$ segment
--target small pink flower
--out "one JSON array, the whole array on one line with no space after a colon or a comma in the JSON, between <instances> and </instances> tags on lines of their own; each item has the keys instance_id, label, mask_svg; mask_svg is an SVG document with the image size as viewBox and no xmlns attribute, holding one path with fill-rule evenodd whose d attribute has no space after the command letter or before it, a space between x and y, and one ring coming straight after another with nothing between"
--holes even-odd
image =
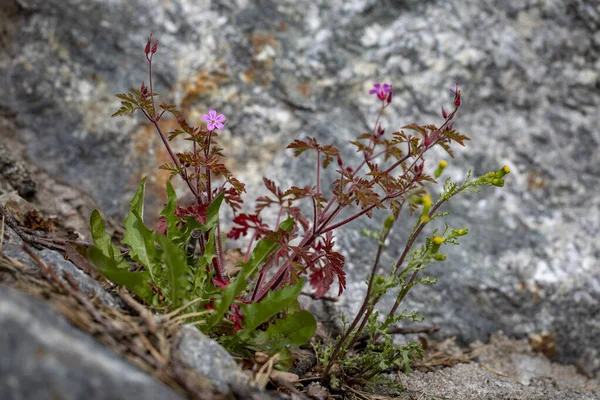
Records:
<instances>
[{"instance_id":1,"label":"small pink flower","mask_svg":"<svg viewBox=\"0 0 600 400\"><path fill-rule=\"evenodd\" d=\"M208 130L211 131L217 129L223 129L224 125L222 123L226 121L226 117L222 114L217 115L216 111L214 110L209 110L208 114L203 115L202 118L206 121L208 122L207 127Z\"/></svg>"},{"instance_id":2,"label":"small pink flower","mask_svg":"<svg viewBox=\"0 0 600 400\"><path fill-rule=\"evenodd\" d=\"M391 93L392 91L391 85L387 84L383 84L383 86L378 83L373 84L374 88L374 89L370 90L368 94L376 94L380 100L385 101ZM391 101L391 95L390 97L390 103Z\"/></svg>"},{"instance_id":3,"label":"small pink flower","mask_svg":"<svg viewBox=\"0 0 600 400\"><path fill-rule=\"evenodd\" d=\"M454 93L454 104L457 108L458 107L461 105L461 91L459 90L459 86L457 82L456 84L456 88L454 89L450 89L450 91L453 95Z\"/></svg>"}]
</instances>

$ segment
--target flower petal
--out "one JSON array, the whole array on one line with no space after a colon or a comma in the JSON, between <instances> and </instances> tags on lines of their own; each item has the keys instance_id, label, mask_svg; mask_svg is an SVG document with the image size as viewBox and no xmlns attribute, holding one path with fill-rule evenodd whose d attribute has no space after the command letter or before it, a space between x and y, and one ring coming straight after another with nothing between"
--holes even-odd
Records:
<instances>
[{"instance_id":1,"label":"flower petal","mask_svg":"<svg viewBox=\"0 0 600 400\"><path fill-rule=\"evenodd\" d=\"M375 83L373 86L377 89L378 89L382 86L378 83Z\"/></svg>"},{"instance_id":2,"label":"flower petal","mask_svg":"<svg viewBox=\"0 0 600 400\"><path fill-rule=\"evenodd\" d=\"M214 124L212 122L208 124L207 125L207 129L210 131L214 130L215 128Z\"/></svg>"},{"instance_id":3,"label":"flower petal","mask_svg":"<svg viewBox=\"0 0 600 400\"><path fill-rule=\"evenodd\" d=\"M369 94L377 94L378 92L377 90L373 89L369 91Z\"/></svg>"},{"instance_id":4,"label":"flower petal","mask_svg":"<svg viewBox=\"0 0 600 400\"><path fill-rule=\"evenodd\" d=\"M224 125L220 122L215 122L216 128L219 129L223 129L224 127Z\"/></svg>"},{"instance_id":5,"label":"flower petal","mask_svg":"<svg viewBox=\"0 0 600 400\"><path fill-rule=\"evenodd\" d=\"M207 115L205 114L201 117L206 121L211 121L211 118Z\"/></svg>"},{"instance_id":6,"label":"flower petal","mask_svg":"<svg viewBox=\"0 0 600 400\"><path fill-rule=\"evenodd\" d=\"M209 115L211 119L215 119L216 115L217 114L215 110L209 110L209 114L207 115Z\"/></svg>"},{"instance_id":7,"label":"flower petal","mask_svg":"<svg viewBox=\"0 0 600 400\"><path fill-rule=\"evenodd\" d=\"M223 114L219 114L216 118L215 120L221 122L225 121L226 119L226 118Z\"/></svg>"}]
</instances>

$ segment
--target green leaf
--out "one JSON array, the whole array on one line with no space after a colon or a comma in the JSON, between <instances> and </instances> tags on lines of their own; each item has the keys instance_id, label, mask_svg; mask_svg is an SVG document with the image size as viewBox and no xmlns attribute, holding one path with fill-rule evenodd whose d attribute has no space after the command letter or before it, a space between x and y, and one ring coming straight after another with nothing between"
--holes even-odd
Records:
<instances>
[{"instance_id":1,"label":"green leaf","mask_svg":"<svg viewBox=\"0 0 600 400\"><path fill-rule=\"evenodd\" d=\"M207 268L212 262L215 257L215 232L216 228L213 228L209 233L209 240L206 242L203 254L197 258L198 265L195 269L193 279L193 290L196 296L202 297L204 293L197 293L196 290L201 286L202 286L208 276Z\"/></svg>"},{"instance_id":2,"label":"green leaf","mask_svg":"<svg viewBox=\"0 0 600 400\"><path fill-rule=\"evenodd\" d=\"M212 229L218 225L219 221L219 210L221 205L224 198L225 193L223 192L213 200L207 209L206 220L205 225L198 222L195 217L189 216L185 218L185 223L182 229L182 233L186 240L189 239L189 236L193 230L199 230L202 232L206 232Z\"/></svg>"},{"instance_id":3,"label":"green leaf","mask_svg":"<svg viewBox=\"0 0 600 400\"><path fill-rule=\"evenodd\" d=\"M220 299L215 301L215 311L208 323L203 327L207 332L214 327L223 317L233 302L245 289L247 285L247 281L258 269L258 267L280 246L273 239L267 238L262 238L256 245L250 255L248 262L238 264L242 269L223 291ZM279 228L287 232L292 230L294 222L293 218L289 218L280 224Z\"/></svg>"},{"instance_id":4,"label":"green leaf","mask_svg":"<svg viewBox=\"0 0 600 400\"><path fill-rule=\"evenodd\" d=\"M267 321L291 304L299 295L304 285L304 280L301 279L296 285L286 287L276 291L270 291L264 299L257 303L246 304L241 306L244 317L245 328L238 332L238 336L243 340L249 336L258 326Z\"/></svg>"},{"instance_id":5,"label":"green leaf","mask_svg":"<svg viewBox=\"0 0 600 400\"><path fill-rule=\"evenodd\" d=\"M160 270L160 262L157 258L155 243L155 232L145 226L143 222L144 200L145 187L146 179L144 178L130 203L130 210L124 222L126 230L122 243L128 245L131 249L129 255L132 259L143 265L149 272L153 282L156 283L156 276Z\"/></svg>"},{"instance_id":6,"label":"green leaf","mask_svg":"<svg viewBox=\"0 0 600 400\"><path fill-rule=\"evenodd\" d=\"M111 237L106 233L105 229L105 225L103 220L98 210L94 209L91 215L90 220L90 229L91 233L95 246L102 250L103 254L108 257L113 258L114 254L112 254L111 241Z\"/></svg>"},{"instance_id":7,"label":"green leaf","mask_svg":"<svg viewBox=\"0 0 600 400\"><path fill-rule=\"evenodd\" d=\"M313 315L308 311L301 311L290 315L285 319L280 319L270 325L266 331L258 331L251 340L250 344L260 350L267 351L279 350L285 348L296 348L307 343L314 334L316 329L316 321Z\"/></svg>"},{"instance_id":8,"label":"green leaf","mask_svg":"<svg viewBox=\"0 0 600 400\"><path fill-rule=\"evenodd\" d=\"M107 279L119 285L124 286L131 290L148 303L152 302L152 288L149 283L150 279L150 275L148 271L136 272L131 272L118 267L117 262L112 258L106 256L102 250L97 247L92 247L88 249L88 258Z\"/></svg>"},{"instance_id":9,"label":"green leaf","mask_svg":"<svg viewBox=\"0 0 600 400\"><path fill-rule=\"evenodd\" d=\"M187 274L188 265L187 264L187 257L183 249L172 241L167 237L163 235L157 235L156 239L162 250L162 259L166 265L166 269L168 282L168 296L172 306L176 307L180 306L185 293L186 286L188 285Z\"/></svg>"},{"instance_id":10,"label":"green leaf","mask_svg":"<svg viewBox=\"0 0 600 400\"><path fill-rule=\"evenodd\" d=\"M208 207L207 214L206 218L205 231L211 229L217 225L219 221L219 210L221 205L224 198L225 192L223 192L214 199Z\"/></svg>"},{"instance_id":11,"label":"green leaf","mask_svg":"<svg viewBox=\"0 0 600 400\"><path fill-rule=\"evenodd\" d=\"M166 188L168 199L167 203L164 208L160 214L161 216L165 217L167 228L167 237L172 240L174 240L180 236L181 234L177 226L179 219L175 214L175 210L177 206L177 198L175 190L173 188L171 183L167 180Z\"/></svg>"},{"instance_id":12,"label":"green leaf","mask_svg":"<svg viewBox=\"0 0 600 400\"><path fill-rule=\"evenodd\" d=\"M291 352L287 349L282 349L278 354L277 360L277 364L275 365L275 369L282 371L288 371L293 367L294 363L294 358Z\"/></svg>"},{"instance_id":13,"label":"green leaf","mask_svg":"<svg viewBox=\"0 0 600 400\"><path fill-rule=\"evenodd\" d=\"M105 228L105 224L98 210L95 209L92 213L90 219L90 230L94 244L102 253L106 257L115 261L118 268L123 269L128 269L129 267L128 263L124 260L117 246L113 244L110 235L107 234Z\"/></svg>"}]
</instances>

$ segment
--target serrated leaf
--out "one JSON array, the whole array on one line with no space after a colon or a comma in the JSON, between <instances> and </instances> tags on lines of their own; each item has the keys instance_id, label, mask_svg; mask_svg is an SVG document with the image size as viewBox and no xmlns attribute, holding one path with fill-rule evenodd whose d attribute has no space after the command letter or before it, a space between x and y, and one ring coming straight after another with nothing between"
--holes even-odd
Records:
<instances>
[{"instance_id":1,"label":"serrated leaf","mask_svg":"<svg viewBox=\"0 0 600 400\"><path fill-rule=\"evenodd\" d=\"M126 287L148 303L152 302L152 288L150 284L150 275L148 271L136 272L132 272L119 268L116 261L112 258L108 257L97 247L92 247L88 249L88 258L105 277L116 284Z\"/></svg>"},{"instance_id":2,"label":"serrated leaf","mask_svg":"<svg viewBox=\"0 0 600 400\"><path fill-rule=\"evenodd\" d=\"M156 239L162 250L162 259L165 264L168 282L168 296L172 307L180 307L185 291L186 285L188 284L187 277L187 272L188 268L187 261L187 257L183 249L172 241L167 237L163 235L157 235Z\"/></svg>"},{"instance_id":3,"label":"serrated leaf","mask_svg":"<svg viewBox=\"0 0 600 400\"><path fill-rule=\"evenodd\" d=\"M94 210L91 215L90 220L90 230L94 244L102 253L106 257L115 261L118 268L121 269L128 269L129 265L123 258L118 247L113 244L110 236L106 231L104 222L98 210Z\"/></svg>"},{"instance_id":4,"label":"serrated leaf","mask_svg":"<svg viewBox=\"0 0 600 400\"><path fill-rule=\"evenodd\" d=\"M270 325L266 331L258 331L250 341L250 344L260 350L267 351L274 351L286 348L297 348L307 343L314 334L316 329L316 321L313 315L308 311L300 311L290 315L285 319L280 319Z\"/></svg>"},{"instance_id":5,"label":"serrated leaf","mask_svg":"<svg viewBox=\"0 0 600 400\"><path fill-rule=\"evenodd\" d=\"M207 271L207 267L212 264L213 260L216 256L215 251L215 234L216 228L214 228L209 231L209 238L205 245L203 254L197 259L199 267L195 268L193 282L194 287L194 291L196 291L204 281L208 275Z\"/></svg>"},{"instance_id":6,"label":"serrated leaf","mask_svg":"<svg viewBox=\"0 0 600 400\"><path fill-rule=\"evenodd\" d=\"M121 242L129 246L130 250L129 256L134 260L138 262L146 268L150 274L153 282L157 282L155 278L160 268L160 263L156 256L155 237L155 232L145 226L143 222L144 200L146 178L144 178L130 203L130 210L124 222L124 225L126 229L125 234Z\"/></svg>"},{"instance_id":7,"label":"serrated leaf","mask_svg":"<svg viewBox=\"0 0 600 400\"><path fill-rule=\"evenodd\" d=\"M206 218L205 230L211 229L217 225L219 221L219 210L225 195L225 191L220 194L214 199L208 207Z\"/></svg>"},{"instance_id":8,"label":"serrated leaf","mask_svg":"<svg viewBox=\"0 0 600 400\"><path fill-rule=\"evenodd\" d=\"M168 199L167 203L159 215L165 217L166 224L167 228L166 232L169 239L174 240L180 236L181 234L177 226L179 219L175 214L175 210L177 206L177 198L176 193L171 183L167 180L166 188Z\"/></svg>"},{"instance_id":9,"label":"serrated leaf","mask_svg":"<svg viewBox=\"0 0 600 400\"><path fill-rule=\"evenodd\" d=\"M179 129L175 129L175 130L169 132L168 135L168 140L171 141L178 136L185 133L183 130Z\"/></svg>"}]
</instances>

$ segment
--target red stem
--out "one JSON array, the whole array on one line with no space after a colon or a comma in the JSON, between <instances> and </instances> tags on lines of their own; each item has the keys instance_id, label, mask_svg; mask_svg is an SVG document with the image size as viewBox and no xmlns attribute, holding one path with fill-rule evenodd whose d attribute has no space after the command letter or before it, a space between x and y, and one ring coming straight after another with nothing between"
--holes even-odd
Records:
<instances>
[{"instance_id":1,"label":"red stem","mask_svg":"<svg viewBox=\"0 0 600 400\"><path fill-rule=\"evenodd\" d=\"M244 258L244 263L246 263L248 262L252 247L252 245L256 237L256 233L254 234L253 234L249 242Z\"/></svg>"},{"instance_id":2,"label":"red stem","mask_svg":"<svg viewBox=\"0 0 600 400\"><path fill-rule=\"evenodd\" d=\"M152 54L151 54L148 59L149 65L149 76L150 94L153 110L153 120L159 121L157 120L159 119L154 117L156 117L156 110L154 98L152 73Z\"/></svg>"},{"instance_id":3,"label":"red stem","mask_svg":"<svg viewBox=\"0 0 600 400\"><path fill-rule=\"evenodd\" d=\"M321 151L317 150L317 161L316 180L316 195L319 196L321 192L320 189L320 152Z\"/></svg>"}]
</instances>

